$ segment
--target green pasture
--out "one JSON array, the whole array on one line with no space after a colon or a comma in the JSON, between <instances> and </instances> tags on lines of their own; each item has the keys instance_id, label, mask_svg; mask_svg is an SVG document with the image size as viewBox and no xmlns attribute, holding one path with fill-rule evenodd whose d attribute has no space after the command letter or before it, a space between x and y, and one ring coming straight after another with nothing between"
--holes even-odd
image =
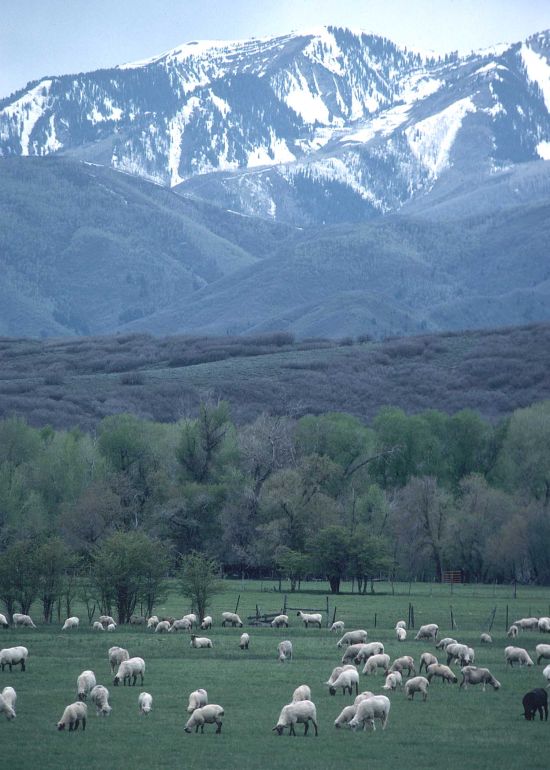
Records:
<instances>
[{"instance_id":1,"label":"green pasture","mask_svg":"<svg viewBox=\"0 0 550 770\"><path fill-rule=\"evenodd\" d=\"M550 589L518 587L516 599L513 587L470 586L444 586L425 584L399 585L375 584L376 594L363 597L346 593L329 599L331 614L334 606L347 629L367 628L370 640L381 640L392 657L410 653L417 661L421 653L434 647L412 638L398 645L393 630L396 620L407 619L409 602L414 606L416 624L438 622L442 635L451 635L476 647L476 664L488 666L502 684L500 692L432 683L427 701L408 702L400 691L390 694L392 705L387 731L356 733L334 730L333 722L343 706L353 702L349 696L330 696L324 683L343 653L336 648L337 637L326 629L304 629L293 611L290 629L254 628L244 624L252 639L249 652L238 649L240 629L220 628L220 611L234 609L240 593L239 613L243 619L259 606L262 612L280 611L284 596L273 590L275 583L226 581L226 592L217 596L211 610L216 624L208 634L214 642L214 650L192 650L187 633L159 635L140 627L123 627L112 633L93 632L87 625L84 607L74 607L83 624L78 631L61 633L59 625L39 626L36 631L10 629L0 634L2 647L22 644L30 648L27 671L0 672L0 689L9 684L18 691L17 720L10 722L0 717L0 739L5 767L14 768L158 768L301 768L438 768L467 770L526 767L543 770L550 768L550 723L527 723L521 715L523 693L544 683L541 666L507 671L504 662L506 604L510 621L527 614L548 615ZM76 677L86 668L94 669L98 682L109 687L113 712L108 719L97 718L91 705L86 733L59 733L54 727L65 706L76 699ZM115 643L146 659L145 689L153 695L153 711L147 718L139 715L137 701L141 687L113 687L106 652ZM318 714L319 737L287 734L279 737L271 731L282 706L290 701L295 686L309 683ZM204 735L184 733L188 693L199 686L207 689L210 701L226 708L222 735L214 735L215 726L206 726ZM290 607L326 608L326 585L308 582L301 593L287 594ZM157 613L180 616L188 610L187 602L174 589ZM294 644L293 662L280 665L276 659L276 643L288 637ZM482 647L478 640L496 606L492 647ZM526 632L517 641L533 655L536 643L549 640L534 632ZM381 690L383 676L361 678L362 689ZM450 630L450 606L459 629ZM38 605L31 614L39 619Z\"/></svg>"}]
</instances>

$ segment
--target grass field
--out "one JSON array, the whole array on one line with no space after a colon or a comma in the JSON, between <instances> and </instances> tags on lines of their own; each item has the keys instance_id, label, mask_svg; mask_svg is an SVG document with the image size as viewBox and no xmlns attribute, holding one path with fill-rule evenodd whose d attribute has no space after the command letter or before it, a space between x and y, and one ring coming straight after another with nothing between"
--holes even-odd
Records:
<instances>
[{"instance_id":1,"label":"grass field","mask_svg":"<svg viewBox=\"0 0 550 770\"><path fill-rule=\"evenodd\" d=\"M293 611L290 629L248 628L252 641L248 652L238 649L240 629L220 628L219 612L234 609L239 593L241 618L254 613L257 603L264 612L280 610L283 598L270 583L227 581L225 593L216 597L212 611L216 625L208 634L215 644L212 650L191 650L187 634L158 635L141 628L121 628L109 635L87 629L82 608L75 608L83 626L76 632L60 633L60 626L4 631L0 637L2 647L23 644L29 648L27 671L0 672L0 689L11 684L18 691L17 719L11 723L0 717L2 756L14 768L127 768L137 765L149 768L329 768L420 768L443 767L447 770L526 767L543 770L549 767L550 724L523 720L521 698L532 687L544 686L541 667L507 670L504 663L506 604L510 622L520 616L549 614L550 590L520 587L516 599L512 587L457 586L451 594L448 586L417 584L395 586L395 596L387 584L377 584L375 596L342 595L329 598L331 615L336 603L338 618L345 620L347 629L368 628L370 640L381 640L392 658L407 653L416 658L434 646L411 639L398 645L393 630L396 620L407 617L409 601L414 605L416 627L425 622L438 622L441 635L450 635L475 647L477 665L487 665L503 685L499 692L472 687L465 691L433 681L427 702L408 702L400 691L390 694L392 705L387 731L356 733L334 730L333 719L354 699L340 695L331 698L324 683L341 658L336 637L325 628L304 630ZM60 733L54 728L65 706L76 699L76 677L86 668L94 669L98 681L110 689L113 712L108 719L98 719L91 704L86 733ZM318 714L319 736L303 738L301 725L296 738L271 732L282 706L288 702L296 685L309 683ZM204 735L184 733L188 693L199 686L207 689L210 701L226 708L222 735L214 735L214 726L206 726ZM115 643L146 660L145 687L113 687L106 652ZM314 589L287 596L292 607L325 608L325 585L314 583ZM182 616L188 605L174 590L158 612ZM293 640L295 660L284 665L276 662L276 643L286 638ZM153 711L147 718L139 715L136 699L142 688L154 695ZM482 647L478 641L496 605L492 647ZM517 642L533 655L535 644L549 639L528 631ZM361 689L381 690L383 675L361 678ZM459 628L451 632L450 605Z\"/></svg>"}]
</instances>

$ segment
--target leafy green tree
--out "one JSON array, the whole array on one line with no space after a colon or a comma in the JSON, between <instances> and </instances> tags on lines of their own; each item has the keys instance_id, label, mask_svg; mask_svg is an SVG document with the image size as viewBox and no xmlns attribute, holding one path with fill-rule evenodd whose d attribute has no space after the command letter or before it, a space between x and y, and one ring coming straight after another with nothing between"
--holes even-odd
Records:
<instances>
[{"instance_id":1,"label":"leafy green tree","mask_svg":"<svg viewBox=\"0 0 550 770\"><path fill-rule=\"evenodd\" d=\"M325 575L330 585L331 592L337 594L340 590L340 584L349 569L352 539L346 529L340 526L332 525L320 531L311 544L311 551L314 565L321 573Z\"/></svg>"},{"instance_id":2,"label":"leafy green tree","mask_svg":"<svg viewBox=\"0 0 550 770\"><path fill-rule=\"evenodd\" d=\"M455 484L465 477L473 473L484 473L487 468L491 435L491 430L487 423L473 410L465 409L450 417L447 426L447 439L449 468L451 480Z\"/></svg>"},{"instance_id":3,"label":"leafy green tree","mask_svg":"<svg viewBox=\"0 0 550 770\"><path fill-rule=\"evenodd\" d=\"M184 470L192 480L201 483L208 481L212 474L214 465L223 448L230 426L229 406L224 400L215 406L202 403L199 408L199 417L195 420L186 420L183 424L179 443L176 452L177 458Z\"/></svg>"},{"instance_id":4,"label":"leafy green tree","mask_svg":"<svg viewBox=\"0 0 550 770\"><path fill-rule=\"evenodd\" d=\"M62 592L66 572L73 560L72 555L67 547L59 537L50 537L38 547L35 557L39 579L39 594L42 602L44 619L45 623L51 623L54 604L59 599Z\"/></svg>"},{"instance_id":5,"label":"leafy green tree","mask_svg":"<svg viewBox=\"0 0 550 770\"><path fill-rule=\"evenodd\" d=\"M183 595L190 599L192 608L203 619L206 614L206 610L214 596L222 590L222 585L219 579L219 566L215 560L202 553L196 551L187 555L183 560L180 575L180 583Z\"/></svg>"},{"instance_id":6,"label":"leafy green tree","mask_svg":"<svg viewBox=\"0 0 550 770\"><path fill-rule=\"evenodd\" d=\"M308 554L296 551L284 546L277 548L276 561L278 567L286 578L290 581L290 588L291 592L295 592L297 585L307 574L311 569L311 559Z\"/></svg>"},{"instance_id":7,"label":"leafy green tree","mask_svg":"<svg viewBox=\"0 0 550 770\"><path fill-rule=\"evenodd\" d=\"M14 543L1 554L0 563L0 596L9 615L12 616L17 603L21 612L27 615L33 602L39 594L40 586L40 579L37 558L37 547L34 541L22 540Z\"/></svg>"},{"instance_id":8,"label":"leafy green tree","mask_svg":"<svg viewBox=\"0 0 550 770\"><path fill-rule=\"evenodd\" d=\"M357 581L359 592L365 594L367 589L368 580L371 580L382 571L389 570L392 564L387 541L380 537L372 536L365 528L361 528L354 534L350 544L350 557L349 568L351 574Z\"/></svg>"}]
</instances>

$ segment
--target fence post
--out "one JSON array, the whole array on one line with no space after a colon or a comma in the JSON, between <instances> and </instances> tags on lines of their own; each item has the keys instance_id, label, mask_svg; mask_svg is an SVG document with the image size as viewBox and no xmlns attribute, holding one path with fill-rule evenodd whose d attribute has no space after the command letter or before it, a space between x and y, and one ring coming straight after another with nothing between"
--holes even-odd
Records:
<instances>
[{"instance_id":1,"label":"fence post","mask_svg":"<svg viewBox=\"0 0 550 770\"><path fill-rule=\"evenodd\" d=\"M376 629L377 625L377 614L375 611L374 618L374 626Z\"/></svg>"},{"instance_id":2,"label":"fence post","mask_svg":"<svg viewBox=\"0 0 550 770\"><path fill-rule=\"evenodd\" d=\"M451 627L453 631L455 627L455 626L453 610L452 604L450 607L450 613Z\"/></svg>"},{"instance_id":3,"label":"fence post","mask_svg":"<svg viewBox=\"0 0 550 770\"><path fill-rule=\"evenodd\" d=\"M333 625L336 619L336 615L337 609L336 605L335 605L333 613L332 623Z\"/></svg>"},{"instance_id":4,"label":"fence post","mask_svg":"<svg viewBox=\"0 0 550 770\"><path fill-rule=\"evenodd\" d=\"M239 594L235 609L235 614L237 614L238 608L240 601L241 595Z\"/></svg>"},{"instance_id":5,"label":"fence post","mask_svg":"<svg viewBox=\"0 0 550 770\"><path fill-rule=\"evenodd\" d=\"M490 622L488 630L490 632L492 629L495 618L497 607L495 606L492 612L492 616Z\"/></svg>"},{"instance_id":6,"label":"fence post","mask_svg":"<svg viewBox=\"0 0 550 770\"><path fill-rule=\"evenodd\" d=\"M287 614L287 596L285 593L284 598L284 610L283 614Z\"/></svg>"}]
</instances>

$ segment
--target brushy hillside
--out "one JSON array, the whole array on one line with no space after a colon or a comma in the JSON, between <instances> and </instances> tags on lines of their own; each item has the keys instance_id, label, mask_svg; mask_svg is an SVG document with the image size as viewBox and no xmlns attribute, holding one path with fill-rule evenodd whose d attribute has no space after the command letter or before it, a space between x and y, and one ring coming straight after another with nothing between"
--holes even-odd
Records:
<instances>
[{"instance_id":1,"label":"brushy hillside","mask_svg":"<svg viewBox=\"0 0 550 770\"><path fill-rule=\"evenodd\" d=\"M0 338L0 416L23 415L34 425L50 424L57 428L79 425L90 430L106 415L127 411L148 419L172 421L195 412L201 400L219 397L230 401L233 418L240 423L249 421L262 412L299 415L343 410L369 421L384 405L392 404L412 413L432 408L452 413L468 406L493 419L550 396L550 323L514 328L420 336L377 342L348 339L293 342L292 336L282 334L240 338L177 337L155 338L148 335L134 335L48 340Z\"/></svg>"}]
</instances>

